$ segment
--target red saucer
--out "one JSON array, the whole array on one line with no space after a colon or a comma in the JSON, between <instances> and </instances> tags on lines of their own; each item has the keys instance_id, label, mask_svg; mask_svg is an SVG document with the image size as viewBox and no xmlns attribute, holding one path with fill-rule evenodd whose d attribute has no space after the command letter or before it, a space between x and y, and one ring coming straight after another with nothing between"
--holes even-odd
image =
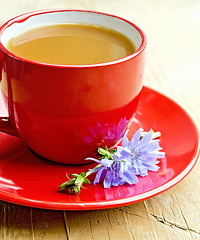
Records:
<instances>
[{"instance_id":1,"label":"red saucer","mask_svg":"<svg viewBox=\"0 0 200 240\"><path fill-rule=\"evenodd\" d=\"M62 182L66 181L65 173L71 174L86 171L94 165L87 165L79 167L75 166L69 166L53 163L37 156L19 139L0 132L0 199L17 204L33 207L60 210L83 210L102 209L123 206L147 199L168 189L183 179L191 170L197 161L199 150L199 133L194 123L188 114L178 105L170 99L151 89L144 87L142 91L141 98L134 121L129 132L130 138L136 130L141 127L148 131L151 128L162 133L160 144L163 149L166 153L166 158L159 163L160 169L157 173L149 172L148 176L139 179L140 181L136 184L131 186L127 185L104 189L101 184L93 185L86 185L87 189L82 189L78 196L69 195L58 192L58 187ZM2 102L1 105L0 113L4 112Z\"/></svg>"}]
</instances>

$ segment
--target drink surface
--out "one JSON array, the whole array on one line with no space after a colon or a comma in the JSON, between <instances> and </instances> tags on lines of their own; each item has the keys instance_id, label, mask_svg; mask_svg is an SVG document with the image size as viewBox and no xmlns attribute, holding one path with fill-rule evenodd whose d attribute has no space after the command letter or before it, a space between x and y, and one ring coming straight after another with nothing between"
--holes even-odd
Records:
<instances>
[{"instance_id":1,"label":"drink surface","mask_svg":"<svg viewBox=\"0 0 200 240\"><path fill-rule=\"evenodd\" d=\"M28 31L13 38L8 42L7 47L13 53L24 58L39 62L62 65L81 65L101 63L116 60L132 54L136 49L133 43L124 35L114 30L100 26L74 23L75 24L63 24L39 27Z\"/></svg>"}]
</instances>

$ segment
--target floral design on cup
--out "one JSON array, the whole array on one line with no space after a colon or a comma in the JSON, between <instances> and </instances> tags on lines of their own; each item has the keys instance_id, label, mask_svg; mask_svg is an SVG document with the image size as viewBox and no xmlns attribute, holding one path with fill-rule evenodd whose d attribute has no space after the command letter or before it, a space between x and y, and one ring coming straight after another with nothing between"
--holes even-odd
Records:
<instances>
[{"instance_id":1,"label":"floral design on cup","mask_svg":"<svg viewBox=\"0 0 200 240\"><path fill-rule=\"evenodd\" d=\"M106 122L103 126L102 124L98 122L96 125L97 126L93 126L88 129L89 135L83 137L83 141L89 144L95 142L97 142L97 146L113 145L114 145L121 140L122 136L123 137L126 130L129 126L130 125L130 121L127 120L126 117L122 117L119 122L112 125L110 125L107 123Z\"/></svg>"}]
</instances>

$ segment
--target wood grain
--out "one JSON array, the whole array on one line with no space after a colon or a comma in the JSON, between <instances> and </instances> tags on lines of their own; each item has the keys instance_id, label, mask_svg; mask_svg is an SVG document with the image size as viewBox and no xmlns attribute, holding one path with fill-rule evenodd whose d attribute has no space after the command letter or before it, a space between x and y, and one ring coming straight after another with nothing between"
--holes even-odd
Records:
<instances>
[{"instance_id":1,"label":"wood grain","mask_svg":"<svg viewBox=\"0 0 200 240\"><path fill-rule=\"evenodd\" d=\"M81 212L65 212L66 225L69 237L70 240L72 239L77 240L81 238L84 239L88 239L101 240L103 235L103 239L107 240L112 239L134 239L131 231L125 223L124 225L125 218L123 217L121 212L114 209L110 209L108 210L93 211ZM79 231L77 231L77 226L79 227Z\"/></svg>"},{"instance_id":2,"label":"wood grain","mask_svg":"<svg viewBox=\"0 0 200 240\"><path fill-rule=\"evenodd\" d=\"M101 239L118 240L146 239L157 240L179 240L200 239L200 164L199 161L193 171L181 182L164 193L145 201L132 205L114 209L82 212L55 211L35 209L19 206L0 201L0 240L31 239L61 239L74 240L78 239L97 240ZM200 23L200 2L196 0L179 0L175 1L143 0L139 1L133 0L75 0L42 0L12 0L6 1L0 0L0 24L14 16L29 11L48 8L75 8L102 11L118 15L134 22L142 28L147 36L148 42L146 68L144 80L145 85L149 86L167 95L179 103L191 116L199 127L200 123L200 56L200 33L199 29Z\"/></svg>"},{"instance_id":3,"label":"wood grain","mask_svg":"<svg viewBox=\"0 0 200 240\"><path fill-rule=\"evenodd\" d=\"M52 240L58 239L62 240L67 239L67 235L65 227L64 217L62 211L56 211L46 210L46 211L39 209L32 209L31 213L31 217L32 221L31 220L33 235L33 239Z\"/></svg>"}]
</instances>

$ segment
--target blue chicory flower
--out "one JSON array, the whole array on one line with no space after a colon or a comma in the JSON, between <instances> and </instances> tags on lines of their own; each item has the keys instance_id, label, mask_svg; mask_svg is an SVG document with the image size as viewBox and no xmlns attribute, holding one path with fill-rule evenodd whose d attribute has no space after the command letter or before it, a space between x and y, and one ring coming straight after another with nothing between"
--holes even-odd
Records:
<instances>
[{"instance_id":1,"label":"blue chicory flower","mask_svg":"<svg viewBox=\"0 0 200 240\"><path fill-rule=\"evenodd\" d=\"M141 138L141 137L143 130L141 127L134 135L130 141L128 140L127 136L128 130L126 133L123 138L122 142L122 146L117 146L117 152L122 156L119 158L126 158L129 163L130 161L130 163L135 170L136 171L136 175L143 176L141 177L146 176L148 171L152 171L156 172L160 168L155 164L159 163L158 159L161 158L165 157L165 153L159 150L163 150L162 149L159 145L159 141L158 139L154 140L152 140L153 133L150 131L145 134L143 138Z\"/></svg>"},{"instance_id":2,"label":"blue chicory flower","mask_svg":"<svg viewBox=\"0 0 200 240\"><path fill-rule=\"evenodd\" d=\"M92 160L100 164L100 167L95 170L97 173L94 180L94 184L97 184L100 180L104 178L103 184L105 188L110 188L110 186L115 186L122 185L126 183L131 184L135 184L138 180L137 176L146 176L148 173L148 171L158 171L159 167L155 164L159 164L158 158L163 158L166 153L159 151L163 149L159 145L159 140L152 140L153 133L151 131L147 132L141 139L143 129L140 128L134 135L130 141L128 140L127 135L128 131L126 131L122 141L122 146L117 146L117 151L113 153L113 159L109 159L105 158L99 160L92 158L88 158L85 160Z\"/></svg>"},{"instance_id":3,"label":"blue chicory flower","mask_svg":"<svg viewBox=\"0 0 200 240\"><path fill-rule=\"evenodd\" d=\"M113 154L113 158L112 160L105 158L99 160L92 158L88 158L85 160L91 160L96 162L100 164L102 166L96 170L97 173L93 183L96 184L102 179L104 178L103 184L105 189L106 188L110 188L111 185L114 186L122 185L126 183L131 184L135 184L138 180L134 172L135 171L127 161L126 159L118 159L117 154L115 153Z\"/></svg>"}]
</instances>

